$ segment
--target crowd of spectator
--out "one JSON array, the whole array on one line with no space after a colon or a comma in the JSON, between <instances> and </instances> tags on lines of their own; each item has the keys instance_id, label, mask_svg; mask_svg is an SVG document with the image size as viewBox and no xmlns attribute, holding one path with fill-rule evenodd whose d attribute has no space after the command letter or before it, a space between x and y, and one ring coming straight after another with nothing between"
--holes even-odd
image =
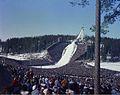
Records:
<instances>
[{"instance_id":1,"label":"crowd of spectator","mask_svg":"<svg viewBox=\"0 0 120 95\"><path fill-rule=\"evenodd\" d=\"M71 95L80 94L78 95L94 94L94 81L92 77L77 77L65 75L55 75L45 76L41 74L38 74L36 75L31 68L24 68L20 66L16 67L11 66L13 65L3 64L4 68L11 72L12 78L13 79L10 85L4 88L2 92L4 94L14 94L29 95L27 94L36 95L54 95L58 94L60 95L62 94ZM111 79L101 79L101 86L100 88L101 94L113 94L120 93L120 86L119 88L115 88L113 85L113 80Z\"/></svg>"}]
</instances>

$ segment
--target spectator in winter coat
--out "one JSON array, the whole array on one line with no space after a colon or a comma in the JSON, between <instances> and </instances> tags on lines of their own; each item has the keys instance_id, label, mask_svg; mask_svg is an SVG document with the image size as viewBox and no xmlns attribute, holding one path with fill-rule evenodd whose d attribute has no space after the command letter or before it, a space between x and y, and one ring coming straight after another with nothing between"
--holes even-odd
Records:
<instances>
[{"instance_id":1,"label":"spectator in winter coat","mask_svg":"<svg viewBox=\"0 0 120 95\"><path fill-rule=\"evenodd\" d=\"M35 84L32 88L33 92L32 90L31 95L39 95L39 91L36 85Z\"/></svg>"}]
</instances>

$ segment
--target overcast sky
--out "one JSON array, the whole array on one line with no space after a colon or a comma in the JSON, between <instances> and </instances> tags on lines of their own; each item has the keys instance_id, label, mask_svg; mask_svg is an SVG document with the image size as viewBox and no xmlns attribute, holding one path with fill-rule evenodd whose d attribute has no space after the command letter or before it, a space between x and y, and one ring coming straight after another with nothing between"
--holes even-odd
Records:
<instances>
[{"instance_id":1,"label":"overcast sky","mask_svg":"<svg viewBox=\"0 0 120 95\"><path fill-rule=\"evenodd\" d=\"M0 39L5 40L9 38L16 37L36 36L42 35L57 34L64 34L77 35L79 32L81 27L85 27L85 31L87 35L92 35L94 34L90 32L89 28L93 25L95 24L95 2L92 2L96 0L91 0L90 5L85 8L77 7L79 6L72 7L68 2L73 0L0 0ZM116 38L120 38L120 22L116 22L113 26L112 24L109 29L111 31L105 36Z\"/></svg>"}]
</instances>

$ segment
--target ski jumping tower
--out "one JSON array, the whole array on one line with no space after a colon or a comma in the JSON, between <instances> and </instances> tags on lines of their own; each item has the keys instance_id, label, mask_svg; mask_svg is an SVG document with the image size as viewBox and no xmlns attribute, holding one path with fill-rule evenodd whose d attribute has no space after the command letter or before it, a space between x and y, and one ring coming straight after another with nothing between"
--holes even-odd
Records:
<instances>
[{"instance_id":1,"label":"ski jumping tower","mask_svg":"<svg viewBox=\"0 0 120 95\"><path fill-rule=\"evenodd\" d=\"M38 67L34 66L32 67L36 68L41 68L48 69L57 68L61 67L65 65L73 62L77 59L82 55L85 54L86 50L87 52L87 46L84 41L84 30L85 29L81 28L80 32L76 38L76 39L73 40L72 43L65 47L65 48L62 53L62 55L60 59L57 63L53 65L43 66L36 66Z\"/></svg>"}]
</instances>

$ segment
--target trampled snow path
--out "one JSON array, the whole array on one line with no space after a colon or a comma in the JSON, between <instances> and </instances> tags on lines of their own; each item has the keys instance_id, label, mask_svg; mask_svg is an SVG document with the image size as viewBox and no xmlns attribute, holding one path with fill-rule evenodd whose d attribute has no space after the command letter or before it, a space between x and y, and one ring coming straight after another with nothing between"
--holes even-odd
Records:
<instances>
[{"instance_id":1,"label":"trampled snow path","mask_svg":"<svg viewBox=\"0 0 120 95\"><path fill-rule=\"evenodd\" d=\"M100 62L100 67L106 69L116 71L120 71L120 62L102 62L101 64ZM94 62L89 62L91 63L86 63L89 65L94 66Z\"/></svg>"}]
</instances>

